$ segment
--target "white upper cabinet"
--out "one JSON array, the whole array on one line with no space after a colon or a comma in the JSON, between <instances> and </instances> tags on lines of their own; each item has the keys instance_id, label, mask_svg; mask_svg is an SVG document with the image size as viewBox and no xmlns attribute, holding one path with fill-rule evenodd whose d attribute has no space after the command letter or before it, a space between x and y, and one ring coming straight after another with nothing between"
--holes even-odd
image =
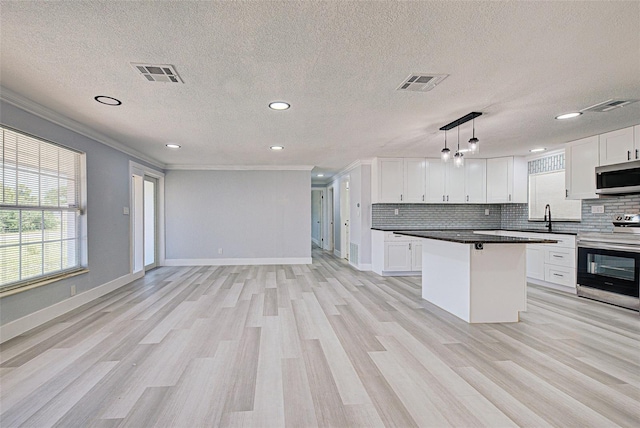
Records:
<instances>
[{"instance_id":1,"label":"white upper cabinet","mask_svg":"<svg viewBox=\"0 0 640 428\"><path fill-rule=\"evenodd\" d=\"M499 158L487 159L486 172L486 181L487 203L527 203L527 163L525 159L520 157L503 157Z\"/></svg>"},{"instance_id":2,"label":"white upper cabinet","mask_svg":"<svg viewBox=\"0 0 640 428\"><path fill-rule=\"evenodd\" d=\"M375 164L373 172L376 177L378 194L373 198L374 202L383 203L398 203L403 202L404 197L403 193L404 171L404 158L379 158Z\"/></svg>"},{"instance_id":3,"label":"white upper cabinet","mask_svg":"<svg viewBox=\"0 0 640 428\"><path fill-rule=\"evenodd\" d=\"M465 167L457 168L450 162L446 163L439 159L427 159L427 202L436 203L461 203L465 202Z\"/></svg>"},{"instance_id":4,"label":"white upper cabinet","mask_svg":"<svg viewBox=\"0 0 640 428\"><path fill-rule=\"evenodd\" d=\"M595 167L599 165L599 138L597 135L567 143L565 150L565 177L566 199L588 199L597 198L596 192L596 182Z\"/></svg>"},{"instance_id":5,"label":"white upper cabinet","mask_svg":"<svg viewBox=\"0 0 640 428\"><path fill-rule=\"evenodd\" d=\"M465 187L465 173L467 166L457 167L451 162L447 162L445 170L445 178L446 202L453 203L464 203L466 198Z\"/></svg>"},{"instance_id":6,"label":"white upper cabinet","mask_svg":"<svg viewBox=\"0 0 640 428\"><path fill-rule=\"evenodd\" d=\"M640 159L640 146L634 142L634 126L599 135L599 162L600 166L627 162Z\"/></svg>"},{"instance_id":7,"label":"white upper cabinet","mask_svg":"<svg viewBox=\"0 0 640 428\"><path fill-rule=\"evenodd\" d=\"M439 159L427 159L426 176L427 184L426 201L432 203L441 203L446 202L445 177L445 168L446 164Z\"/></svg>"},{"instance_id":8,"label":"white upper cabinet","mask_svg":"<svg viewBox=\"0 0 640 428\"><path fill-rule=\"evenodd\" d=\"M372 165L372 199L373 203L421 203L425 201L425 158L377 158Z\"/></svg>"},{"instance_id":9,"label":"white upper cabinet","mask_svg":"<svg viewBox=\"0 0 640 428\"><path fill-rule=\"evenodd\" d=\"M425 202L426 191L425 186L426 160L423 158L408 158L404 160L404 181L403 202L414 203L418 203Z\"/></svg>"},{"instance_id":10,"label":"white upper cabinet","mask_svg":"<svg viewBox=\"0 0 640 428\"><path fill-rule=\"evenodd\" d=\"M469 159L465 161L465 191L466 193L465 202L472 203L486 203L486 159Z\"/></svg>"}]
</instances>

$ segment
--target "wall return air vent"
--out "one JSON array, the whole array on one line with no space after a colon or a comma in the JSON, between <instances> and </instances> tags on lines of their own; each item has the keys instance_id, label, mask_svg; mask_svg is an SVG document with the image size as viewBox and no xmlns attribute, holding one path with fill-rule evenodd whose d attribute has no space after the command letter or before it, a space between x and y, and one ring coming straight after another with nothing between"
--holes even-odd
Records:
<instances>
[{"instance_id":1,"label":"wall return air vent","mask_svg":"<svg viewBox=\"0 0 640 428\"><path fill-rule=\"evenodd\" d=\"M184 83L176 71L174 66L169 64L159 64L131 63L134 69L146 80L152 82L177 83Z\"/></svg>"},{"instance_id":2,"label":"wall return air vent","mask_svg":"<svg viewBox=\"0 0 640 428\"><path fill-rule=\"evenodd\" d=\"M435 86L444 80L449 75L443 74L414 73L408 76L396 90L402 91L425 92L432 90Z\"/></svg>"},{"instance_id":3,"label":"wall return air vent","mask_svg":"<svg viewBox=\"0 0 640 428\"><path fill-rule=\"evenodd\" d=\"M607 112L611 110L625 106L638 101L639 100L627 100L615 99L611 99L604 102L599 103L584 109L580 112Z\"/></svg>"}]
</instances>

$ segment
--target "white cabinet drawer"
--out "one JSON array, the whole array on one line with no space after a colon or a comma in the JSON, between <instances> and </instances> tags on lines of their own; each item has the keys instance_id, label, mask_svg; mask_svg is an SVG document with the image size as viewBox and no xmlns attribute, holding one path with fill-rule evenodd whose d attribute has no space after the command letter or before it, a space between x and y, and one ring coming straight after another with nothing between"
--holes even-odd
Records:
<instances>
[{"instance_id":1,"label":"white cabinet drawer","mask_svg":"<svg viewBox=\"0 0 640 428\"><path fill-rule=\"evenodd\" d=\"M408 242L414 239L416 239L409 236L396 234L393 232L385 232L385 236L384 238L385 242L404 242L404 241Z\"/></svg>"},{"instance_id":2,"label":"white cabinet drawer","mask_svg":"<svg viewBox=\"0 0 640 428\"><path fill-rule=\"evenodd\" d=\"M575 287L575 269L557 266L549 265L545 265L545 281L553 283L570 287Z\"/></svg>"},{"instance_id":3,"label":"white cabinet drawer","mask_svg":"<svg viewBox=\"0 0 640 428\"><path fill-rule=\"evenodd\" d=\"M552 245L559 247L574 248L575 248L575 236L558 235L550 234L549 233L548 238L548 239L552 239L558 241L557 243Z\"/></svg>"},{"instance_id":4,"label":"white cabinet drawer","mask_svg":"<svg viewBox=\"0 0 640 428\"><path fill-rule=\"evenodd\" d=\"M545 250L545 263L568 268L575 268L575 250L566 248L558 247L546 247Z\"/></svg>"}]
</instances>

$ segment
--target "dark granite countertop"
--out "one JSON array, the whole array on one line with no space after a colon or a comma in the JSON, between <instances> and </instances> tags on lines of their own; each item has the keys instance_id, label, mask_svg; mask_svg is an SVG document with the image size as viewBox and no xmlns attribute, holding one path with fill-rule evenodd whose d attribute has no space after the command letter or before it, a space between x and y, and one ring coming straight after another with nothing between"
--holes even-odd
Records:
<instances>
[{"instance_id":1,"label":"dark granite countertop","mask_svg":"<svg viewBox=\"0 0 640 428\"><path fill-rule=\"evenodd\" d=\"M549 232L548 230L544 229L499 229L501 230L519 232L543 233L557 234L570 235L576 236L578 234L577 232L565 231L561 231L553 230Z\"/></svg>"},{"instance_id":2,"label":"dark granite countertop","mask_svg":"<svg viewBox=\"0 0 640 428\"><path fill-rule=\"evenodd\" d=\"M373 227L371 230L386 231L390 232L433 231L459 231L467 232L480 231L489 231L500 230L516 232L543 233L559 234L568 235L573 235L575 236L579 233L575 232L558 231L554 230L550 232L545 229L522 229L484 228L462 229L444 229L440 228L438 229L418 228L420 229L412 228L406 228L408 229L394 227L384 228Z\"/></svg>"},{"instance_id":3,"label":"dark granite countertop","mask_svg":"<svg viewBox=\"0 0 640 428\"><path fill-rule=\"evenodd\" d=\"M546 243L557 243L557 241L544 239L532 238L526 238L510 237L493 235L477 234L470 230L425 230L415 231L395 231L397 234L414 237L439 240L467 244L523 244Z\"/></svg>"}]
</instances>

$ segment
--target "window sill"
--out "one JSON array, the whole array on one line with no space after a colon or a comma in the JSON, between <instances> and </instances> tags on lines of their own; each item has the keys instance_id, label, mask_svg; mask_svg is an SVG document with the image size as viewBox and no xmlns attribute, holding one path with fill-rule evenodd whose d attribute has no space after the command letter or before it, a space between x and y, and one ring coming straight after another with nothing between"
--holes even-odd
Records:
<instances>
[{"instance_id":1,"label":"window sill","mask_svg":"<svg viewBox=\"0 0 640 428\"><path fill-rule=\"evenodd\" d=\"M0 298L6 297L36 288L61 280L84 274L89 272L89 269L83 268L82 269L70 272L66 272L56 276L44 279L40 281L25 284L21 286L1 292L0 293Z\"/></svg>"}]
</instances>

